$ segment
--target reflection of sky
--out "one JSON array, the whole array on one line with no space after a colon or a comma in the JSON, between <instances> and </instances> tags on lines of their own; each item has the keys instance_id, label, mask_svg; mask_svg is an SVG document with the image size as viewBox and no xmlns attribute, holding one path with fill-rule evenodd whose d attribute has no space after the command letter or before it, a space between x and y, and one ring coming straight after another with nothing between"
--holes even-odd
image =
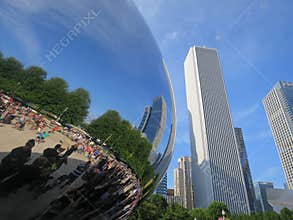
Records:
<instances>
[{"instance_id":1,"label":"reflection of sky","mask_svg":"<svg viewBox=\"0 0 293 220\"><path fill-rule=\"evenodd\" d=\"M160 53L148 28L131 2L119 0L111 1L107 0L93 1L88 0L78 4L70 4L70 0L56 2L48 1L23 1L8 0L0 2L0 28L1 32L0 39L0 49L5 56L14 56L26 65L42 65L44 69L48 71L48 77L58 76L63 78L69 83L70 89L82 87L89 91L92 99L89 118L95 117L110 109L118 110L124 118L130 120L134 125L138 125L144 111L144 107L151 104L154 97L163 95L167 103L168 112L166 129L170 131L171 115L171 105L168 87ZM57 43L73 28L75 24L82 21L89 23L81 29L79 36L72 40L69 44L56 58L49 62L46 57ZM93 11L99 14L95 18L87 21L84 17ZM162 142L167 143L168 134L164 134Z\"/></svg>"}]
</instances>

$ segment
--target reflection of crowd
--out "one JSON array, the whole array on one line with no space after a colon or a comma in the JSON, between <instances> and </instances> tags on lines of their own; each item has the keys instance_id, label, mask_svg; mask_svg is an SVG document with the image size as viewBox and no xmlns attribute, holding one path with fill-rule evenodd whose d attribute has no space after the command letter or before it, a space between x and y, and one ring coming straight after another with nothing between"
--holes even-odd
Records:
<instances>
[{"instance_id":1,"label":"reflection of crowd","mask_svg":"<svg viewBox=\"0 0 293 220\"><path fill-rule=\"evenodd\" d=\"M100 146L93 141L84 131L73 126L62 126L56 122L47 120L44 116L14 100L5 94L0 93L0 122L7 124L15 124L12 126L19 130L23 130L30 125L29 129L36 130L37 137L28 141L24 146L15 148L2 159L0 167L0 196L6 196L24 186L28 186L28 190L32 191L36 198L57 188L63 191L60 197L51 202L51 206L38 216L39 219L53 218L61 216L65 218L78 219L91 219L98 216L108 219L126 219L130 214L142 196L139 180L127 165L117 160ZM75 143L69 148L64 150L62 141L52 148L46 148L41 155L32 162L31 157L32 150L36 143L43 142L50 134L55 132L59 132L71 139ZM74 152L82 154L89 160L78 165L68 175L58 171L61 166L66 166L68 158ZM60 175L52 175L57 173Z\"/></svg>"}]
</instances>

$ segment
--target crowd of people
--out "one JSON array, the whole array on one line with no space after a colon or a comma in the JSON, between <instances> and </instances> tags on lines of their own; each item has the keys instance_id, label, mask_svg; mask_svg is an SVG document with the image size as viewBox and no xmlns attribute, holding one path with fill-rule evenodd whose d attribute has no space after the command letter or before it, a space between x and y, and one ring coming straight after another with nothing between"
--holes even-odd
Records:
<instances>
[{"instance_id":1,"label":"crowd of people","mask_svg":"<svg viewBox=\"0 0 293 220\"><path fill-rule=\"evenodd\" d=\"M58 198L54 198L49 207L37 215L37 219L52 219L62 217L69 219L126 219L130 214L142 196L142 192L139 180L131 169L124 163L118 160L112 155L108 151L104 150L102 145L97 143L83 130L69 125L64 126L53 120L51 121L31 108L26 106L3 93L0 93L0 123L8 124L13 127L21 131L27 128L35 131L36 136L28 141L24 146L17 147L11 150L2 160L0 166L0 196L9 196L10 193L16 193L20 188L25 187L34 194L34 199L57 188L63 191ZM63 135L67 136L73 143L70 147L65 147L62 141L58 142L55 147L46 148L41 155L32 161L31 155L34 148L55 132L59 132ZM66 165L71 153L82 154L85 159L68 173L60 172L59 169Z\"/></svg>"}]
</instances>

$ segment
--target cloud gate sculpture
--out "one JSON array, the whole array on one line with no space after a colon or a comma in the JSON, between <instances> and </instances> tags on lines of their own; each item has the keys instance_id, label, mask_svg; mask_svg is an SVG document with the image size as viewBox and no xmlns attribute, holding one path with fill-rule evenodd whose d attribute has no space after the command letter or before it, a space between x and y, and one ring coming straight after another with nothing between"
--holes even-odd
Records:
<instances>
[{"instance_id":1,"label":"cloud gate sculpture","mask_svg":"<svg viewBox=\"0 0 293 220\"><path fill-rule=\"evenodd\" d=\"M172 87L167 68L151 33L134 4L129 0L86 0L78 3L69 0L59 1L23 1L5 0L0 3L0 151L0 219L127 219L139 202L151 194L166 171L172 157L175 133L175 107Z\"/></svg>"}]
</instances>

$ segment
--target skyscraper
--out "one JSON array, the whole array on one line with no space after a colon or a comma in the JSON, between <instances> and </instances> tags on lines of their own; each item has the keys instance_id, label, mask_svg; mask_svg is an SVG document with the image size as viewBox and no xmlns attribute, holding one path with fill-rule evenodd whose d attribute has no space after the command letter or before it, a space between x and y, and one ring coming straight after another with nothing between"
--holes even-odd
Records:
<instances>
[{"instance_id":1,"label":"skyscraper","mask_svg":"<svg viewBox=\"0 0 293 220\"><path fill-rule=\"evenodd\" d=\"M183 180L183 173L182 169L178 168L175 168L174 171L174 201L176 197L176 199L178 204L182 205L183 207L183 202L182 197L184 189L183 183L182 178Z\"/></svg>"},{"instance_id":2,"label":"skyscraper","mask_svg":"<svg viewBox=\"0 0 293 220\"><path fill-rule=\"evenodd\" d=\"M149 159L153 164L156 161L157 157L156 152L166 126L166 119L167 111L166 102L163 96L159 96L154 98L152 106L149 106L145 107L145 110L141 121L138 127L138 128L146 137L152 144L152 150Z\"/></svg>"},{"instance_id":3,"label":"skyscraper","mask_svg":"<svg viewBox=\"0 0 293 220\"><path fill-rule=\"evenodd\" d=\"M279 154L286 179L288 189L293 189L293 82L278 81L274 87L266 96L263 100L263 102L267 117L270 125Z\"/></svg>"},{"instance_id":4,"label":"skyscraper","mask_svg":"<svg viewBox=\"0 0 293 220\"><path fill-rule=\"evenodd\" d=\"M182 157L178 159L178 166L179 167L174 170L174 196L180 197L182 201L182 206L186 208L190 209L194 208L193 193L192 188L191 167L191 158L189 157Z\"/></svg>"},{"instance_id":5,"label":"skyscraper","mask_svg":"<svg viewBox=\"0 0 293 220\"><path fill-rule=\"evenodd\" d=\"M235 132L238 150L240 158L242 171L243 172L245 184L248 196L249 204L251 212L255 212L255 194L254 187L251 175L248 159L245 145L243 136L242 129L240 128L234 128Z\"/></svg>"},{"instance_id":6,"label":"skyscraper","mask_svg":"<svg viewBox=\"0 0 293 220\"><path fill-rule=\"evenodd\" d=\"M263 212L267 211L271 211L273 210L272 206L268 203L267 198L266 189L271 188L269 189L273 189L274 188L273 183L269 182L257 182L255 185L255 190L257 205L257 211Z\"/></svg>"},{"instance_id":7,"label":"skyscraper","mask_svg":"<svg viewBox=\"0 0 293 220\"><path fill-rule=\"evenodd\" d=\"M163 196L166 200L167 198L167 173L166 173L163 178L158 185L155 191L155 195L156 194Z\"/></svg>"},{"instance_id":8,"label":"skyscraper","mask_svg":"<svg viewBox=\"0 0 293 220\"><path fill-rule=\"evenodd\" d=\"M174 204L174 189L167 189L167 203L170 204Z\"/></svg>"},{"instance_id":9,"label":"skyscraper","mask_svg":"<svg viewBox=\"0 0 293 220\"><path fill-rule=\"evenodd\" d=\"M220 64L216 49L212 49L197 47L192 47L189 51L184 64L185 72L185 81L186 87L187 105L189 113L190 129L190 137L192 160L192 178L195 202L195 206L205 208L213 201L219 201L224 202L233 213L248 213L250 209L239 157L230 111Z\"/></svg>"}]
</instances>

